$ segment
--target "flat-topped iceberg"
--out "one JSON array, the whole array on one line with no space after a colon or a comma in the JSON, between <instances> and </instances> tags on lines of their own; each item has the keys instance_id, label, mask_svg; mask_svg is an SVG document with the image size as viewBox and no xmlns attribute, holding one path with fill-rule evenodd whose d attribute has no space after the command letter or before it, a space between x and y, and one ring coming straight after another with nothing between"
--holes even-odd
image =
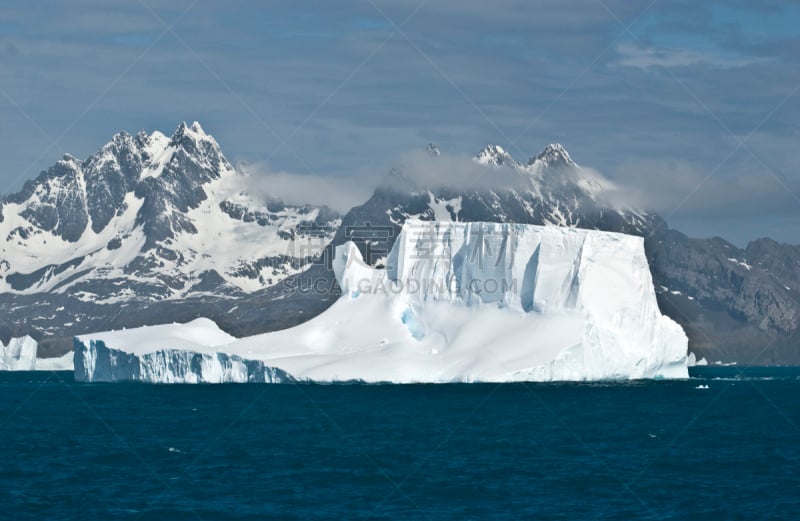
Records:
<instances>
[{"instance_id":1,"label":"flat-topped iceberg","mask_svg":"<svg viewBox=\"0 0 800 521\"><path fill-rule=\"evenodd\" d=\"M235 340L207 320L83 336L75 339L75 378L82 381L227 382L310 380L314 381L419 382L581 381L656 378L687 378L687 339L680 326L659 312L641 238L622 234L570 228L510 224L407 221L386 260L386 269L370 268L353 242L337 247L333 267L343 296L317 318L290 329Z\"/></svg>"},{"instance_id":2,"label":"flat-topped iceberg","mask_svg":"<svg viewBox=\"0 0 800 521\"><path fill-rule=\"evenodd\" d=\"M75 362L75 380L80 381L139 381L165 383L282 382L292 379L283 371L265 366L263 362L256 360L248 360L236 355L220 351L220 346L232 344L236 339L223 331L210 319L199 318L185 324L170 324L144 327L76 337L74 342Z\"/></svg>"}]
</instances>

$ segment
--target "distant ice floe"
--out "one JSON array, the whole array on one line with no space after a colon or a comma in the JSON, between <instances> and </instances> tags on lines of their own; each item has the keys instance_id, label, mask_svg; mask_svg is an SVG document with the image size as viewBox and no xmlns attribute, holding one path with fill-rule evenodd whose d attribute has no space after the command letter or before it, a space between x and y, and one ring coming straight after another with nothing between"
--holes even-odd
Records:
<instances>
[{"instance_id":1,"label":"distant ice floe","mask_svg":"<svg viewBox=\"0 0 800 521\"><path fill-rule=\"evenodd\" d=\"M703 366L707 366L708 362L705 358L701 358L697 361L695 353L690 352L687 361L688 367Z\"/></svg>"}]
</instances>

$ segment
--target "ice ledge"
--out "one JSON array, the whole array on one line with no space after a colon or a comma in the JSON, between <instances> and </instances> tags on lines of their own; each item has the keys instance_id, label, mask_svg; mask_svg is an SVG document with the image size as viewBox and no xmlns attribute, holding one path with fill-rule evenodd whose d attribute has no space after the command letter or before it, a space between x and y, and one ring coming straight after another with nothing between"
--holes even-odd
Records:
<instances>
[{"instance_id":1,"label":"ice ledge","mask_svg":"<svg viewBox=\"0 0 800 521\"><path fill-rule=\"evenodd\" d=\"M155 383L287 383L295 380L283 370L265 365L262 361L246 360L238 356L219 352L211 353L200 353L189 350L165 349L142 354L136 354L107 347L103 340L89 341L88 345L76 337L74 341L75 365L75 380L81 382L108 382L133 381Z\"/></svg>"}]
</instances>

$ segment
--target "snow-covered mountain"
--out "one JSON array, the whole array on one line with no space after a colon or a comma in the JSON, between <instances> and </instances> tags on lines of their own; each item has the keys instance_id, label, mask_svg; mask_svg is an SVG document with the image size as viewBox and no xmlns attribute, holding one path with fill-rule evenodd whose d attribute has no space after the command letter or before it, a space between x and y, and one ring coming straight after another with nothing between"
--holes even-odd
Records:
<instances>
[{"instance_id":1,"label":"snow-covered mountain","mask_svg":"<svg viewBox=\"0 0 800 521\"><path fill-rule=\"evenodd\" d=\"M321 244L315 250L309 247L310 242L326 243L339 225L339 215L325 207L289 206L277 202L253 199L246 191L247 179L227 161L213 137L205 133L198 123L181 124L169 138L160 132L116 135L96 153L84 160L67 155L33 181L27 182L21 192L5 197L0 208L0 292L19 295L68 294L83 301L106 304L140 300L182 299L203 294L241 295L260 290L304 269L321 252Z\"/></svg>"},{"instance_id":2,"label":"snow-covered mountain","mask_svg":"<svg viewBox=\"0 0 800 521\"><path fill-rule=\"evenodd\" d=\"M641 237L571 228L489 223L445 223L408 220L388 257L386 270L367 267L352 241L337 247L333 268L343 295L324 313L294 328L233 341L208 321L87 335L75 339L76 379L84 381L137 380L151 382L278 382L291 380L393 382L436 382L594 380L656 378L687 378L687 338L679 326L659 311Z\"/></svg>"},{"instance_id":3,"label":"snow-covered mountain","mask_svg":"<svg viewBox=\"0 0 800 521\"><path fill-rule=\"evenodd\" d=\"M613 184L593 171L578 166L560 144L552 144L525 162L518 162L499 145L487 145L472 160L486 169L487 180L476 186L457 188L413 180L398 169L394 170L388 181L364 204L354 208L346 214L334 243L338 245L352 238L359 244L368 262L374 262L389 250L406 219L449 221L483 221L578 227L627 233L642 236L662 222L657 217L613 201ZM431 160L437 161L438 153Z\"/></svg>"}]
</instances>

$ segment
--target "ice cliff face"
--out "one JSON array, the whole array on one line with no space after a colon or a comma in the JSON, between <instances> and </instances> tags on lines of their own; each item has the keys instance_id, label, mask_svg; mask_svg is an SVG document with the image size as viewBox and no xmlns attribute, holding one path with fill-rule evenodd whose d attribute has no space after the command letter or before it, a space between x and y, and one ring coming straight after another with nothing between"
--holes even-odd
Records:
<instances>
[{"instance_id":1,"label":"ice cliff face","mask_svg":"<svg viewBox=\"0 0 800 521\"><path fill-rule=\"evenodd\" d=\"M216 324L207 319L200 318L184 324L166 324L74 338L75 366L75 381L135 381L169 383L244 383L248 382L277 383L290 381L291 377L281 370L266 366L259 360L246 360L238 356L216 351L214 347L232 342L236 339L218 328Z\"/></svg>"},{"instance_id":2,"label":"ice cliff face","mask_svg":"<svg viewBox=\"0 0 800 521\"><path fill-rule=\"evenodd\" d=\"M246 360L238 356L216 351L216 347L236 340L220 329L211 320L200 318L185 324L170 324L104 333L74 338L75 366L75 381L136 381L170 383L243 383L249 382L276 383L290 381L291 377L281 370L266 366L259 360Z\"/></svg>"},{"instance_id":3,"label":"ice cliff face","mask_svg":"<svg viewBox=\"0 0 800 521\"><path fill-rule=\"evenodd\" d=\"M138 380L156 382L284 381L288 380L397 382L514 381L588 380L687 377L687 339L680 327L659 312L641 238L612 233L565 228L506 224L407 221L386 262L386 270L367 266L353 242L338 246L333 266L343 296L319 317L293 328L225 343L225 337L212 342L197 329L214 330L210 321L192 323L159 332L152 328L79 337L75 342L76 379L88 381Z\"/></svg>"},{"instance_id":4,"label":"ice cliff face","mask_svg":"<svg viewBox=\"0 0 800 521\"><path fill-rule=\"evenodd\" d=\"M76 355L75 374L76 381L136 381L160 383L283 383L292 381L291 377L282 370L266 366L260 360L245 360L237 356L224 353L201 353L188 350L166 349L139 355L110 348L101 340L91 340L86 344L76 338L74 347Z\"/></svg>"},{"instance_id":5,"label":"ice cliff face","mask_svg":"<svg viewBox=\"0 0 800 521\"><path fill-rule=\"evenodd\" d=\"M537 343L537 334L547 331L551 317L556 320L582 318L583 328L579 339L546 363L514 372L514 378L537 380L582 380L624 378L685 377L687 339L680 326L659 312L641 238L613 233L595 232L571 228L489 223L447 223L407 221L386 263L387 270L375 270L365 265L357 248L351 242L339 248L334 268L344 294L352 295L389 293L406 303L402 318L415 338L420 340L436 330L424 309L437 302L447 302L465 308L496 308L526 315L528 323L524 329L530 336L518 340L532 351L548 351L560 341L545 337ZM562 338L570 337L570 332L561 331Z\"/></svg>"}]
</instances>

